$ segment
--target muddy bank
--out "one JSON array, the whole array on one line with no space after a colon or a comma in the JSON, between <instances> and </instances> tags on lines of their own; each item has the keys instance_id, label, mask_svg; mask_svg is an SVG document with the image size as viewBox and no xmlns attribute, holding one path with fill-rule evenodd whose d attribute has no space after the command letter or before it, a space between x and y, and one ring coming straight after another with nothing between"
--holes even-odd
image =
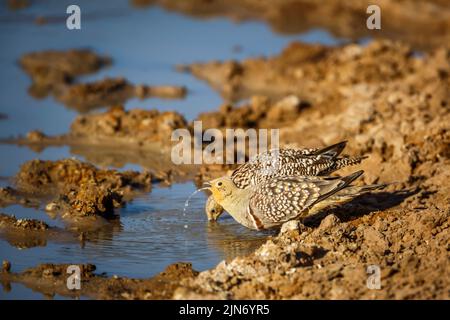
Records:
<instances>
[{"instance_id":1,"label":"muddy bank","mask_svg":"<svg viewBox=\"0 0 450 320\"><path fill-rule=\"evenodd\" d=\"M22 205L26 207L33 207L38 208L40 202L37 198L32 195L22 191L15 189L11 187L0 188L0 207L5 207L14 204L18 204Z\"/></svg>"},{"instance_id":2,"label":"muddy bank","mask_svg":"<svg viewBox=\"0 0 450 320\"><path fill-rule=\"evenodd\" d=\"M42 221L34 219L17 219L15 216L2 213L0 213L0 238L5 240L11 245L19 249L25 249L40 246L45 247L48 242L65 243L71 243L81 241L79 235L73 232L55 227L51 227Z\"/></svg>"},{"instance_id":3,"label":"muddy bank","mask_svg":"<svg viewBox=\"0 0 450 320\"><path fill-rule=\"evenodd\" d=\"M240 128L244 129L253 128L279 128L291 124L300 114L302 110L309 107L309 102L300 100L297 96L291 95L275 101L271 101L267 96L252 96L249 102L239 106L235 106L231 104L224 104L216 111L201 113L196 120L202 121L202 126L204 130L211 128L223 129L230 128Z\"/></svg>"},{"instance_id":4,"label":"muddy bank","mask_svg":"<svg viewBox=\"0 0 450 320\"><path fill-rule=\"evenodd\" d=\"M4 264L10 265L0 273L0 280L5 290L9 287L11 282L15 282L20 283L31 289L42 293L46 296L50 298L57 294L68 297L87 297L95 299L170 299L174 291L178 286L180 280L194 277L198 274L189 263L179 263L170 265L162 272L151 278L145 279L133 279L115 276L108 278L94 273L96 266L91 264L83 264L79 265L81 273L81 290L71 290L67 289L67 269L69 265L65 264L45 264L32 268L28 269L21 273L13 273L14 265L11 266L8 262Z\"/></svg>"},{"instance_id":5,"label":"muddy bank","mask_svg":"<svg viewBox=\"0 0 450 320\"><path fill-rule=\"evenodd\" d=\"M342 86L350 87L363 83L379 83L385 79L389 82L405 78L415 70L421 59L414 55L411 48L403 44L385 41L373 41L366 47L360 45L352 44L341 47L331 47L293 42L278 55L267 58L254 58L241 61L233 61L197 63L179 67L180 69L191 73L195 76L205 81L222 94L224 98L234 101L249 98L253 95L262 95L278 99L283 98L287 95L294 95L303 100L312 103L323 103L327 101L331 104L342 95Z\"/></svg>"},{"instance_id":6,"label":"muddy bank","mask_svg":"<svg viewBox=\"0 0 450 320\"><path fill-rule=\"evenodd\" d=\"M236 92L243 92L242 87L253 93L271 89L278 94L284 94L297 73L303 81L297 83L310 88L304 92L296 88L298 96L310 102L310 107L303 109L292 123L281 128L281 143L303 146L327 145L340 140L349 139L347 151L353 155L366 155L370 157L359 166L365 170L364 183L393 182L386 190L359 198L346 205L326 211L305 222L306 227L293 222L284 227L280 236L270 240L251 255L220 263L216 268L201 273L197 278L187 281L174 293L174 298L289 299L356 299L364 298L411 299L449 299L449 252L450 190L447 182L450 177L450 78L450 52L448 48L439 48L422 57L414 56L410 47L398 43L374 41L366 47L351 45L333 49L323 47L292 44L281 55L266 60L260 59L247 60L238 64L242 72L236 78ZM381 290L369 290L366 284L368 276L366 270L369 265L378 265L381 271ZM219 69L227 64L212 63L204 65L211 75L221 75ZM250 79L262 79L269 73L272 80L259 85ZM339 171L344 175L354 168ZM210 83L222 83L216 79Z\"/></svg>"},{"instance_id":7,"label":"muddy bank","mask_svg":"<svg viewBox=\"0 0 450 320\"><path fill-rule=\"evenodd\" d=\"M164 147L171 141L171 137L173 130L181 128L189 128L186 120L179 113L171 111L161 112L155 109L149 110L139 109L125 110L123 106L110 107L107 111L102 113L90 114L77 116L72 123L68 134L57 136L48 136L44 133L38 130L29 132L25 137L19 137L18 139L2 140L7 142L33 146L37 148L52 145L91 145L107 147L120 145L127 149L137 148L150 149L148 150Z\"/></svg>"},{"instance_id":8,"label":"muddy bank","mask_svg":"<svg viewBox=\"0 0 450 320\"><path fill-rule=\"evenodd\" d=\"M78 76L93 73L111 64L111 58L98 55L90 50L71 50L67 51L45 51L29 53L21 57L19 64L32 79L32 84L29 89L29 93L36 98L43 98L51 94L61 103L80 112L87 112L96 108L121 104L134 97L142 99L153 97L176 99L184 98L187 92L186 87L174 86L161 86L135 85L122 78L106 78L95 82L81 83L76 81Z\"/></svg>"},{"instance_id":9,"label":"muddy bank","mask_svg":"<svg viewBox=\"0 0 450 320\"><path fill-rule=\"evenodd\" d=\"M101 56L89 50L76 50L60 51L50 50L47 51L34 52L23 55L18 62L25 72L31 77L32 83L29 89L29 93L36 98L42 98L46 96L61 87L67 86L73 83L78 76L94 73L99 70L106 67L112 63L111 57Z\"/></svg>"},{"instance_id":10,"label":"muddy bank","mask_svg":"<svg viewBox=\"0 0 450 320\"><path fill-rule=\"evenodd\" d=\"M319 28L325 29L337 37L356 40L364 37L381 38L404 41L419 49L426 49L436 47L450 42L450 6L446 2L438 0L428 1L388 1L384 0L368 1L349 1L329 0L320 2L308 0L280 0L270 1L234 0L230 1L218 0L207 1L201 0L178 1L168 0L133 0L132 3L137 7L144 7L150 5L157 5L169 10L175 11L198 18L226 17L237 22L249 20L259 20L267 23L277 32L285 34L296 34ZM368 6L377 4L381 10L381 30L369 30L366 26L366 21L369 16L366 12Z\"/></svg>"},{"instance_id":11,"label":"muddy bank","mask_svg":"<svg viewBox=\"0 0 450 320\"><path fill-rule=\"evenodd\" d=\"M73 120L69 133L57 136L48 136L43 132L36 130L30 132L24 137L2 140L3 143L23 145L27 146L36 152L40 152L50 146L61 146L66 145L70 147L71 153L83 156L89 161L101 166L109 166L122 167L128 163L134 163L148 169L165 184L169 184L173 181L186 181L192 174L192 166L177 166L171 160L171 137L173 130L181 128L189 129L189 124L179 113L171 111L163 112L154 109L150 110L138 109L126 110L121 106L115 106L102 113L80 115Z\"/></svg>"},{"instance_id":12,"label":"muddy bank","mask_svg":"<svg viewBox=\"0 0 450 320\"><path fill-rule=\"evenodd\" d=\"M136 85L129 83L126 79L120 78L107 78L99 81L87 83L79 83L68 86L59 87L54 93L56 99L66 105L82 112L86 112L93 109L101 107L123 104L128 100L134 98L147 99L145 98L155 97L171 99L177 98L184 98L186 94L186 88L177 86L160 86Z\"/></svg>"},{"instance_id":13,"label":"muddy bank","mask_svg":"<svg viewBox=\"0 0 450 320\"><path fill-rule=\"evenodd\" d=\"M99 169L92 165L75 159L62 159L64 160L52 161L32 160L22 165L14 180L17 190L12 188L3 188L1 193L2 199L0 203L4 206L18 203L24 205L44 206L47 212L54 216L59 215L64 219L69 229L85 231L105 227L110 221L118 218L114 209L120 207L139 193L150 191L153 183L158 183L164 181L159 177L149 172L126 171L122 172L115 170ZM31 197L32 201L27 198L27 194ZM168 175L163 178L168 180Z\"/></svg>"},{"instance_id":14,"label":"muddy bank","mask_svg":"<svg viewBox=\"0 0 450 320\"><path fill-rule=\"evenodd\" d=\"M449 213L438 209L431 210L425 215L404 208L375 213L349 222L340 221L339 215L330 215L324 219L318 228L299 226L291 221L283 234L263 245L251 255L237 258L228 263L222 262L214 269L200 273L197 278L184 281L182 287L175 292L174 298L179 299L208 298L250 299L449 299L448 273ZM381 271L381 290L370 290L366 284L368 276L366 269L369 265L378 265Z\"/></svg>"}]
</instances>

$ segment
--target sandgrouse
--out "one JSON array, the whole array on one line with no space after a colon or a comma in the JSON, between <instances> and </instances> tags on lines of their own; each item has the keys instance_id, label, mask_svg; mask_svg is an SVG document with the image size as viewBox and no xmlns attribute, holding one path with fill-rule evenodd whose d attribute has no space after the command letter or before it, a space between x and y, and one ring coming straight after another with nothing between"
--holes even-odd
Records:
<instances>
[{"instance_id":1,"label":"sandgrouse","mask_svg":"<svg viewBox=\"0 0 450 320\"><path fill-rule=\"evenodd\" d=\"M238 188L231 177L226 176L210 181L208 185L214 199L220 205L238 222L248 228L258 230L276 227L290 220L303 218L313 214L326 207L347 201L369 190L378 188L382 185L360 186L349 186L353 181L363 174L362 170L344 177L336 177L292 176L276 177L248 187L244 189Z\"/></svg>"},{"instance_id":2,"label":"sandgrouse","mask_svg":"<svg viewBox=\"0 0 450 320\"><path fill-rule=\"evenodd\" d=\"M347 166L358 164L367 157L347 157L339 156L348 142L344 141L324 148L300 149L276 149L267 151L260 154L250 161L238 167L230 176L231 180L238 189L245 189L249 187L277 177L292 176L323 176ZM205 209L208 220L213 221L217 220L223 211L223 207L211 196L206 201Z\"/></svg>"}]
</instances>

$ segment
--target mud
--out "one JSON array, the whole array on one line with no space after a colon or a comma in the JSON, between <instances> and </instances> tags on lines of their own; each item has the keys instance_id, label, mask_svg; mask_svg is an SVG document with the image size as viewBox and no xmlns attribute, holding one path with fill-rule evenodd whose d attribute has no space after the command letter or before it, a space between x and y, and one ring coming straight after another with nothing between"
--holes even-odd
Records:
<instances>
[{"instance_id":1,"label":"mud","mask_svg":"<svg viewBox=\"0 0 450 320\"><path fill-rule=\"evenodd\" d=\"M274 102L270 101L269 97L263 96L252 96L249 102L239 106L234 106L230 104L221 105L218 111L209 112L200 114L197 120L202 121L202 126L204 130L211 128L217 128L221 129L230 128L277 128L281 126L285 126L291 123L299 116L301 111L309 106L309 102L300 100L298 97L292 95Z\"/></svg>"},{"instance_id":2,"label":"mud","mask_svg":"<svg viewBox=\"0 0 450 320\"><path fill-rule=\"evenodd\" d=\"M32 79L32 84L29 89L29 93L33 96L38 98L42 98L55 91L72 84L78 76L93 73L111 64L112 60L108 57L98 55L89 50L79 50L59 51L51 50L47 51L34 52L23 55L20 59L19 64Z\"/></svg>"},{"instance_id":3,"label":"mud","mask_svg":"<svg viewBox=\"0 0 450 320\"><path fill-rule=\"evenodd\" d=\"M11 187L0 188L0 207L5 207L14 204L20 204L27 207L39 207L39 200L31 195L21 191L15 189Z\"/></svg>"},{"instance_id":4,"label":"mud","mask_svg":"<svg viewBox=\"0 0 450 320\"><path fill-rule=\"evenodd\" d=\"M153 97L172 99L179 99L184 98L187 92L186 87L176 86L150 86L142 84L138 85L131 84L125 78L106 78L95 82L81 83L76 81L78 76L93 73L111 64L111 58L98 55L88 50L70 50L68 51L45 51L26 54L20 59L19 63L24 70L32 79L32 84L29 89L29 93L35 98L43 98L51 94L59 101L68 107L84 113L97 108L125 103L129 99L136 97L142 99Z\"/></svg>"},{"instance_id":5,"label":"mud","mask_svg":"<svg viewBox=\"0 0 450 320\"><path fill-rule=\"evenodd\" d=\"M36 152L40 152L48 147L66 145L70 147L71 153L85 157L88 161L100 166L109 166L122 167L128 163L134 163L151 170L152 174L160 180L162 184L169 185L174 181L181 182L194 177L192 165L175 165L171 160L171 137L173 130L181 128L190 129L190 125L179 113L171 111L163 112L154 109L150 110L138 109L126 110L121 106L115 106L102 113L78 115L71 125L70 132L66 134L55 136L49 136L38 130L30 131L26 136L9 139L2 139L2 143L22 145L29 147Z\"/></svg>"},{"instance_id":6,"label":"mud","mask_svg":"<svg viewBox=\"0 0 450 320\"><path fill-rule=\"evenodd\" d=\"M63 243L71 243L79 241L77 233L55 227L51 227L45 223L45 222L33 219L18 219L15 217L0 212L0 237L16 248L23 249L31 248L39 246L45 247L50 242Z\"/></svg>"},{"instance_id":7,"label":"mud","mask_svg":"<svg viewBox=\"0 0 450 320\"><path fill-rule=\"evenodd\" d=\"M52 161L32 160L22 165L15 178L15 184L20 192L33 195L41 203L46 203L46 210L53 214L59 214L70 225L79 227L93 225L102 226L106 223L103 219L115 219L114 209L119 207L141 192L150 192L153 183L160 182L160 179L148 172L123 171L99 169L92 165L75 159L62 159L64 160ZM5 188L3 193L15 195L12 188ZM14 203L17 199L10 195L8 204Z\"/></svg>"},{"instance_id":8,"label":"mud","mask_svg":"<svg viewBox=\"0 0 450 320\"><path fill-rule=\"evenodd\" d=\"M425 1L416 1L412 0L402 1L349 1L329 0L320 2L308 0L294 0L286 1L282 0L268 1L236 0L205 0L176 1L172 0L139 0L131 2L137 7L144 7L150 5L158 5L166 9L180 12L184 14L199 18L225 17L237 22L252 20L264 21L271 26L274 31L284 34L296 34L317 28L325 29L338 37L356 40L366 37L385 38L403 41L418 49L427 49L440 46L450 42L450 8L447 2L439 0ZM366 26L366 20L370 15L365 13L369 6L374 4L379 6L381 10L382 21L381 30L369 30Z\"/></svg>"},{"instance_id":9,"label":"mud","mask_svg":"<svg viewBox=\"0 0 450 320\"><path fill-rule=\"evenodd\" d=\"M99 81L88 83L79 83L59 88L55 93L56 99L68 106L82 112L86 112L93 109L101 107L123 104L128 100L136 97L141 99L145 99L150 97L169 98L184 98L186 94L186 88L175 86L158 86L136 85L129 83L126 79L120 78L107 78Z\"/></svg>"},{"instance_id":10,"label":"mud","mask_svg":"<svg viewBox=\"0 0 450 320\"><path fill-rule=\"evenodd\" d=\"M161 112L155 109L150 110L138 109L126 110L121 106L115 106L102 113L79 115L72 123L68 134L57 136L48 136L44 133L40 131L31 131L24 137L15 139L3 140L6 142L32 146L36 147L37 149L52 145L66 145L83 146L94 145L97 147L104 147L121 145L128 150L135 148L145 149L149 150L164 147L162 148L167 149L167 143L170 143L172 131L181 128L189 128L187 123L183 116L176 112L171 111Z\"/></svg>"},{"instance_id":11,"label":"mud","mask_svg":"<svg viewBox=\"0 0 450 320\"><path fill-rule=\"evenodd\" d=\"M172 297L173 292L178 286L180 280L194 277L198 274L189 263L176 263L167 267L164 271L151 278L145 279L131 279L124 277L115 276L108 278L94 273L96 266L91 264L83 264L79 265L81 273L81 286L80 290L69 290L67 287L67 269L69 265L61 264L43 264L20 273L15 273L4 269L0 274L0 280L5 290L9 287L11 282L18 282L33 290L38 291L50 298L56 294L69 297L87 297L95 299L124 299L128 300L137 299L168 299Z\"/></svg>"}]
</instances>

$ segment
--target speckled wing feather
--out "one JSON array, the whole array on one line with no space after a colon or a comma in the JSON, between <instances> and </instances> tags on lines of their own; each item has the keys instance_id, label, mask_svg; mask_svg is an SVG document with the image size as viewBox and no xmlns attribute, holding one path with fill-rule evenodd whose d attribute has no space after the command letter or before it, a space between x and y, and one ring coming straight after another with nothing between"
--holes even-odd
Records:
<instances>
[{"instance_id":1,"label":"speckled wing feather","mask_svg":"<svg viewBox=\"0 0 450 320\"><path fill-rule=\"evenodd\" d=\"M276 177L300 175L303 176L309 176L326 175L343 167L360 163L364 157L346 158L348 157L338 157L344 148L346 143L345 141L322 149L277 149L268 151L260 154L250 161L242 165L232 173L231 178L238 188L244 189L251 185L255 185Z\"/></svg>"},{"instance_id":2,"label":"speckled wing feather","mask_svg":"<svg viewBox=\"0 0 450 320\"><path fill-rule=\"evenodd\" d=\"M346 187L364 172L359 171L346 177L341 178L325 177L303 177L295 176L279 177L254 186L254 192L250 199L247 211L255 221L260 221L264 227L278 224L301 216L312 206Z\"/></svg>"}]
</instances>

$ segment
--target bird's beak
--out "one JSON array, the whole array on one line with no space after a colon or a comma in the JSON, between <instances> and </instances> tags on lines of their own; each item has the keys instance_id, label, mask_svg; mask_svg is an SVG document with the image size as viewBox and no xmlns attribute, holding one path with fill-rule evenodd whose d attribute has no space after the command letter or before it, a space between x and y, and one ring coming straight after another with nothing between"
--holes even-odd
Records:
<instances>
[{"instance_id":1,"label":"bird's beak","mask_svg":"<svg viewBox=\"0 0 450 320\"><path fill-rule=\"evenodd\" d=\"M210 190L211 190L211 188L212 186L210 182L204 182L203 184L203 188Z\"/></svg>"}]
</instances>

